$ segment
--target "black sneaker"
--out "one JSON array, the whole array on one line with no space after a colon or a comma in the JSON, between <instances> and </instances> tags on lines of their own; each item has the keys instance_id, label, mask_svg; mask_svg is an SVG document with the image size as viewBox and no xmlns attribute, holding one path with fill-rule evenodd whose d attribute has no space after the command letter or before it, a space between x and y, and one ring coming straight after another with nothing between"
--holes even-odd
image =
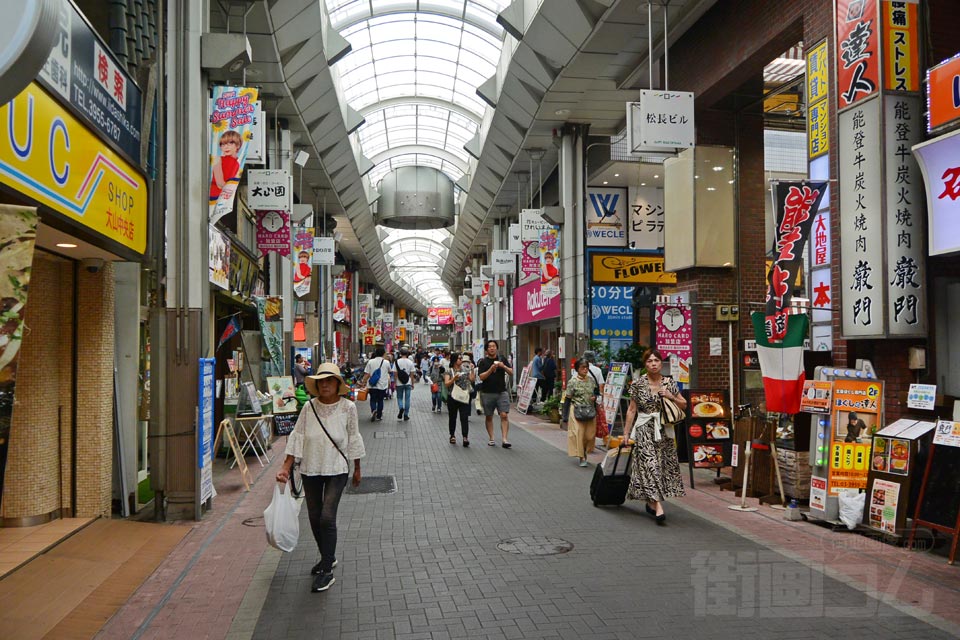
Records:
<instances>
[{"instance_id":1,"label":"black sneaker","mask_svg":"<svg viewBox=\"0 0 960 640\"><path fill-rule=\"evenodd\" d=\"M322 559L312 567L311 571L311 575L319 575L321 572ZM335 558L330 568L334 568L337 566L338 562Z\"/></svg>"},{"instance_id":2,"label":"black sneaker","mask_svg":"<svg viewBox=\"0 0 960 640\"><path fill-rule=\"evenodd\" d=\"M401 409L398 413L397 417L398 419L402 419L403 417L403 412Z\"/></svg>"},{"instance_id":3,"label":"black sneaker","mask_svg":"<svg viewBox=\"0 0 960 640\"><path fill-rule=\"evenodd\" d=\"M403 418L404 421L409 421L410 419L409 415L404 415Z\"/></svg>"},{"instance_id":4,"label":"black sneaker","mask_svg":"<svg viewBox=\"0 0 960 640\"><path fill-rule=\"evenodd\" d=\"M335 579L331 573L319 573L313 581L311 589L312 592L321 592L327 590L335 583Z\"/></svg>"}]
</instances>

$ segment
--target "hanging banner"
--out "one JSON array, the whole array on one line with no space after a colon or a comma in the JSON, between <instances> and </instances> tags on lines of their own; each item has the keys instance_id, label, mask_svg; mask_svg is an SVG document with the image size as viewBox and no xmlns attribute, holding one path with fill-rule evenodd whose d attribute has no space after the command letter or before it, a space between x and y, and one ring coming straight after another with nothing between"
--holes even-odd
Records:
<instances>
[{"instance_id":1,"label":"hanging banner","mask_svg":"<svg viewBox=\"0 0 960 640\"><path fill-rule=\"evenodd\" d=\"M314 265L331 266L335 265L336 242L333 237L315 237L313 244L313 254L312 261Z\"/></svg>"},{"instance_id":2,"label":"hanging banner","mask_svg":"<svg viewBox=\"0 0 960 640\"><path fill-rule=\"evenodd\" d=\"M836 26L836 47L835 56L837 69L838 109L844 109L872 95L878 90L880 73L880 26L877 19L877 0L836 0L835 6Z\"/></svg>"},{"instance_id":3,"label":"hanging banner","mask_svg":"<svg viewBox=\"0 0 960 640\"><path fill-rule=\"evenodd\" d=\"M359 335L365 335L371 326L370 314L373 304L373 294L358 294L358 315Z\"/></svg>"},{"instance_id":4,"label":"hanging banner","mask_svg":"<svg viewBox=\"0 0 960 640\"><path fill-rule=\"evenodd\" d=\"M261 330L264 351L269 357L262 362L261 369L262 374L277 376L284 375L285 368L284 363L283 347L282 310L282 297L273 296L255 298Z\"/></svg>"},{"instance_id":5,"label":"hanging banner","mask_svg":"<svg viewBox=\"0 0 960 640\"><path fill-rule=\"evenodd\" d=\"M253 115L252 135L247 152L247 164L252 165L261 165L266 163L265 151L266 145L267 120L264 116L262 108L262 101L258 100L252 103L254 108Z\"/></svg>"},{"instance_id":6,"label":"hanging banner","mask_svg":"<svg viewBox=\"0 0 960 640\"><path fill-rule=\"evenodd\" d=\"M334 301L332 314L334 322L350 323L350 294L351 274L345 271L333 280Z\"/></svg>"},{"instance_id":7,"label":"hanging banner","mask_svg":"<svg viewBox=\"0 0 960 640\"><path fill-rule=\"evenodd\" d=\"M561 275L559 270L560 258L560 238L559 227L552 227L541 232L538 245L541 260L540 269L541 294L549 298L559 296L560 292Z\"/></svg>"},{"instance_id":8,"label":"hanging banner","mask_svg":"<svg viewBox=\"0 0 960 640\"><path fill-rule=\"evenodd\" d=\"M254 210L292 211L292 194L289 188L290 174L285 170L271 170L250 169L248 173L247 205Z\"/></svg>"},{"instance_id":9,"label":"hanging banner","mask_svg":"<svg viewBox=\"0 0 960 640\"><path fill-rule=\"evenodd\" d=\"M520 283L525 284L532 281L539 281L540 273L540 259L539 244L537 240L523 243L523 250L521 254L521 274Z\"/></svg>"},{"instance_id":10,"label":"hanging banner","mask_svg":"<svg viewBox=\"0 0 960 640\"><path fill-rule=\"evenodd\" d=\"M508 250L491 250L491 273L494 275L510 275L514 274L516 265L516 255Z\"/></svg>"},{"instance_id":11,"label":"hanging banner","mask_svg":"<svg viewBox=\"0 0 960 640\"><path fill-rule=\"evenodd\" d=\"M212 225L209 226L209 281L222 289L229 289L229 279L231 251L229 238L224 235Z\"/></svg>"},{"instance_id":12,"label":"hanging banner","mask_svg":"<svg viewBox=\"0 0 960 640\"><path fill-rule=\"evenodd\" d=\"M585 212L587 246L620 247L626 247L626 223L628 216L632 215L627 198L627 190L619 188L595 187L588 187L587 192L588 203Z\"/></svg>"},{"instance_id":13,"label":"hanging banner","mask_svg":"<svg viewBox=\"0 0 960 640\"><path fill-rule=\"evenodd\" d=\"M767 275L766 320L768 338L774 341L782 340L786 333L786 317L790 307L794 282L803 269L805 244L810 232L815 213L818 209L827 183L803 181L799 182L781 182L776 185L776 218L775 241L772 267Z\"/></svg>"},{"instance_id":14,"label":"hanging banner","mask_svg":"<svg viewBox=\"0 0 960 640\"><path fill-rule=\"evenodd\" d=\"M294 230L293 241L293 252L295 259L293 278L293 289L296 296L302 298L308 295L311 289L312 259L314 243L314 229L306 227L299 227Z\"/></svg>"},{"instance_id":15,"label":"hanging banner","mask_svg":"<svg viewBox=\"0 0 960 640\"><path fill-rule=\"evenodd\" d=\"M211 110L209 118L211 129L210 148L211 168L211 182L209 196L209 211L210 223L213 224L233 210L235 196L243 170L252 133L254 108L252 102L257 100L259 89L242 87L214 86Z\"/></svg>"},{"instance_id":16,"label":"hanging banner","mask_svg":"<svg viewBox=\"0 0 960 640\"><path fill-rule=\"evenodd\" d=\"M522 253L523 249L521 226L519 223L509 224L509 234L508 249L510 252L515 254Z\"/></svg>"},{"instance_id":17,"label":"hanging banner","mask_svg":"<svg viewBox=\"0 0 960 640\"><path fill-rule=\"evenodd\" d=\"M5 399L0 404L0 454L0 502L3 495L4 473L10 440L10 429L15 400L15 385L22 338L24 317L28 294L38 219L36 208L0 204L0 243L4 247L0 253L0 271L5 275L0 280L0 299L4 301L5 319L2 331L3 339L0 343L0 398ZM24 436L29 438L29 433L25 431ZM39 363L26 363L33 366Z\"/></svg>"},{"instance_id":18,"label":"hanging banner","mask_svg":"<svg viewBox=\"0 0 960 640\"><path fill-rule=\"evenodd\" d=\"M290 256L291 230L288 212L280 210L256 211L257 225L256 243L261 255L266 255L271 252L275 252L282 256Z\"/></svg>"},{"instance_id":19,"label":"hanging banner","mask_svg":"<svg viewBox=\"0 0 960 640\"><path fill-rule=\"evenodd\" d=\"M538 240L542 231L551 227L550 223L543 219L541 215L542 209L523 209L520 214L521 238L521 242L534 242Z\"/></svg>"},{"instance_id":20,"label":"hanging banner","mask_svg":"<svg viewBox=\"0 0 960 640\"><path fill-rule=\"evenodd\" d=\"M663 190L659 188L647 187L632 187L627 190L631 204L631 213L628 234L629 249L648 251L662 251L664 246L664 211Z\"/></svg>"},{"instance_id":21,"label":"hanging banner","mask_svg":"<svg viewBox=\"0 0 960 640\"><path fill-rule=\"evenodd\" d=\"M681 303L656 304L655 309L656 345L670 365L669 373L678 383L690 384L690 372L693 362L692 315L692 310L690 306Z\"/></svg>"},{"instance_id":22,"label":"hanging banner","mask_svg":"<svg viewBox=\"0 0 960 640\"><path fill-rule=\"evenodd\" d=\"M215 416L215 372L216 358L200 358L199 363L199 399L197 427L197 442L198 450L197 463L200 470L200 502L203 503L215 495L212 472L214 428Z\"/></svg>"},{"instance_id":23,"label":"hanging banner","mask_svg":"<svg viewBox=\"0 0 960 640\"><path fill-rule=\"evenodd\" d=\"M453 311L451 307L429 307L427 317L429 325L450 325L454 324Z\"/></svg>"}]
</instances>

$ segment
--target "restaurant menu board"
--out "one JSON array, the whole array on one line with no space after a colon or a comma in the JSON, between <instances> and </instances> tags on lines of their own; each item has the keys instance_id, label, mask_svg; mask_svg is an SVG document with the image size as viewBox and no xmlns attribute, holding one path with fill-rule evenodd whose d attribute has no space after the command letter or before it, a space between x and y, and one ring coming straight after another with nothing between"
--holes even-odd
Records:
<instances>
[{"instance_id":1,"label":"restaurant menu board","mask_svg":"<svg viewBox=\"0 0 960 640\"><path fill-rule=\"evenodd\" d=\"M731 465L733 439L732 419L726 391L714 390L692 389L684 393L688 401L687 411L688 417L684 426L691 480L693 487L693 468L719 468Z\"/></svg>"},{"instance_id":2,"label":"restaurant menu board","mask_svg":"<svg viewBox=\"0 0 960 640\"><path fill-rule=\"evenodd\" d=\"M831 443L828 469L829 495L836 496L841 489L866 489L870 465L872 436L882 425L883 383L879 381L845 380L836 380L833 384Z\"/></svg>"},{"instance_id":3,"label":"restaurant menu board","mask_svg":"<svg viewBox=\"0 0 960 640\"><path fill-rule=\"evenodd\" d=\"M937 445L942 445L954 447L960 447L960 422L955 422L940 420L937 424L934 436L933 443Z\"/></svg>"},{"instance_id":4,"label":"restaurant menu board","mask_svg":"<svg viewBox=\"0 0 960 640\"><path fill-rule=\"evenodd\" d=\"M875 436L873 440L873 446L871 468L874 471L904 476L909 475L910 441L904 439Z\"/></svg>"},{"instance_id":5,"label":"restaurant menu board","mask_svg":"<svg viewBox=\"0 0 960 640\"><path fill-rule=\"evenodd\" d=\"M619 408L622 395L625 387L629 379L630 367L630 363L611 362L608 374L605 381L604 392L602 398L602 407L605 413L606 420L608 425L614 425Z\"/></svg>"},{"instance_id":6,"label":"restaurant menu board","mask_svg":"<svg viewBox=\"0 0 960 640\"><path fill-rule=\"evenodd\" d=\"M871 527L890 533L897 533L897 516L901 484L880 479L876 479L873 483L873 487L868 497L869 501L868 522Z\"/></svg>"},{"instance_id":7,"label":"restaurant menu board","mask_svg":"<svg viewBox=\"0 0 960 640\"><path fill-rule=\"evenodd\" d=\"M293 432L299 415L298 413L293 413L279 414L275 413L273 416L274 430L277 436L288 436Z\"/></svg>"},{"instance_id":8,"label":"restaurant menu board","mask_svg":"<svg viewBox=\"0 0 960 640\"><path fill-rule=\"evenodd\" d=\"M822 414L828 414L830 411L833 383L829 381L805 380L803 387L803 393L801 399L800 409L802 412Z\"/></svg>"}]
</instances>

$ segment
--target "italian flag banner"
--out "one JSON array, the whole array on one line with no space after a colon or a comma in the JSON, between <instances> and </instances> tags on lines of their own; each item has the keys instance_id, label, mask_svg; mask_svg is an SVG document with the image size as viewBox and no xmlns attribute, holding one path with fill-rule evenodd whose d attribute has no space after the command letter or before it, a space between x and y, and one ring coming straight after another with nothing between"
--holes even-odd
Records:
<instances>
[{"instance_id":1,"label":"italian flag banner","mask_svg":"<svg viewBox=\"0 0 960 640\"><path fill-rule=\"evenodd\" d=\"M754 312L751 317L754 328L758 354L763 380L767 411L791 414L799 412L805 374L803 367L803 346L808 330L808 318L806 314L788 315L785 334L782 341L774 342L768 337L767 325L764 313Z\"/></svg>"}]
</instances>

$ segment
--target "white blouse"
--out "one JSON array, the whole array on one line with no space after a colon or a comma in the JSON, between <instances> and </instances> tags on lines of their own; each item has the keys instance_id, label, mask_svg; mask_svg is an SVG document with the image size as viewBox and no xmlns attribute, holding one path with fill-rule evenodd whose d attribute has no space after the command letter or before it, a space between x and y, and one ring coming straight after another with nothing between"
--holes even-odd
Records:
<instances>
[{"instance_id":1,"label":"white blouse","mask_svg":"<svg viewBox=\"0 0 960 640\"><path fill-rule=\"evenodd\" d=\"M316 409L329 435L327 436L310 406L306 404L301 411L293 432L288 436L285 454L301 459L300 468L301 474L330 476L349 473L349 466L329 438L332 438L350 461L365 457L364 442L359 431L357 410L354 402L341 398L337 404L324 404L313 398L310 402Z\"/></svg>"}]
</instances>

